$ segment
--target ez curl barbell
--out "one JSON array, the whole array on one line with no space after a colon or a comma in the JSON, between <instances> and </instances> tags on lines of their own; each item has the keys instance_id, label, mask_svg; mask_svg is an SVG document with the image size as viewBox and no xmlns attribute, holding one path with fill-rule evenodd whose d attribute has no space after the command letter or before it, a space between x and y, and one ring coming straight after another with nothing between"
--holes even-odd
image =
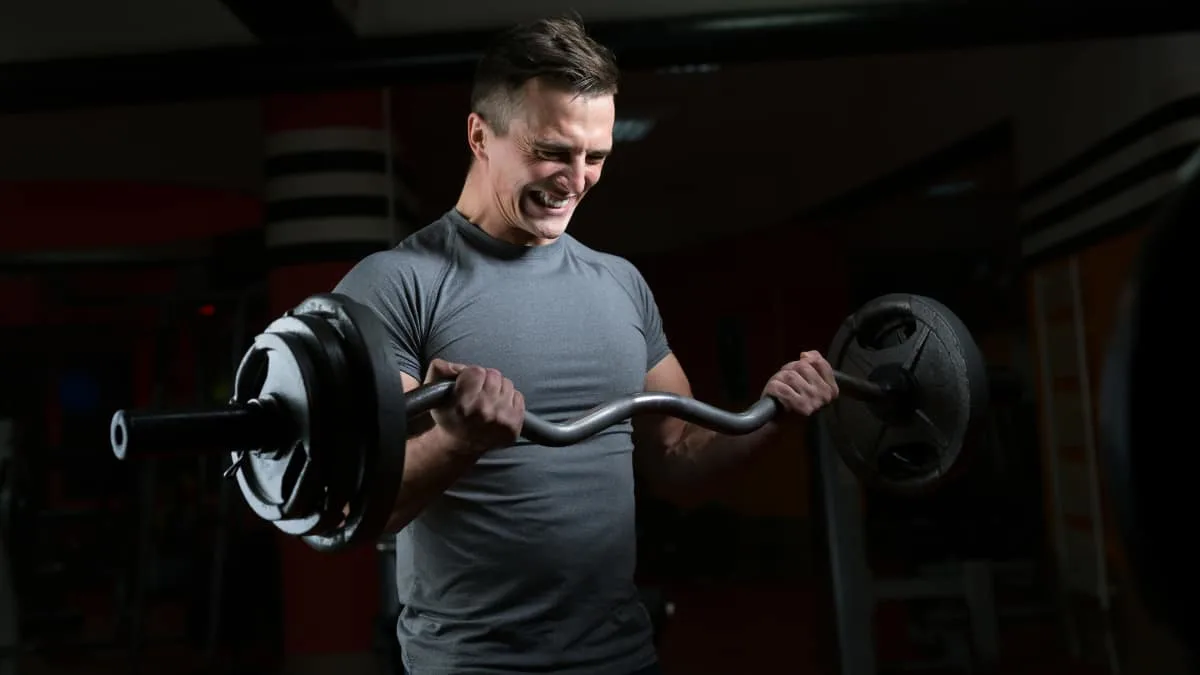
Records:
<instances>
[{"instance_id":1,"label":"ez curl barbell","mask_svg":"<svg viewBox=\"0 0 1200 675\"><path fill-rule=\"evenodd\" d=\"M409 421L449 401L453 381L430 383L405 393L388 352L384 327L370 309L340 294L321 294L310 297L259 333L237 368L231 402L205 410L117 412L111 422L111 446L116 456L124 461L191 452L231 453L228 475L237 479L246 503L259 516L318 550L334 551L379 537L400 490ZM896 294L874 300L846 320L836 335L829 358L842 394L827 411L833 435L848 464L867 482L897 490L925 489L946 478L986 406L986 379L982 357L965 327L946 307L926 297ZM763 398L742 412L728 412L692 398L657 392L640 392L606 403L576 419L556 423L526 412L521 437L547 447L568 447L630 417L650 413L674 416L721 433L737 435L756 431L778 415L775 399Z\"/></svg>"}]
</instances>

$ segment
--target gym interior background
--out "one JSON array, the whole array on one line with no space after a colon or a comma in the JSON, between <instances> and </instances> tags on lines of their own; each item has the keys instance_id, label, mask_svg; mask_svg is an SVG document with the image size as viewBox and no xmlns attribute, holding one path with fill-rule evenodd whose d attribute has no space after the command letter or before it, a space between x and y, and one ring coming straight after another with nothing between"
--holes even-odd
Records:
<instances>
[{"instance_id":1,"label":"gym interior background","mask_svg":"<svg viewBox=\"0 0 1200 675\"><path fill-rule=\"evenodd\" d=\"M962 317L983 349L996 386L985 464L931 498L895 500L847 484L801 437L790 438L702 504L686 511L642 501L639 580L660 617L662 662L670 673L1184 673L1180 645L1145 615L1129 579L1095 458L1098 374L1120 291L1150 216L1200 137L1200 24L1183 4L1115 4L1100 11L935 2L851 5L806 1L574 3L625 65L615 152L602 183L570 227L581 241L633 259L655 290L670 336L701 400L738 410L753 401L770 372L803 349L824 349L841 319L867 298L897 290L933 295ZM554 4L412 3L298 0L285 8L242 0L105 4L65 1L6 7L0 14L0 501L0 673L236 672L379 672L394 660L386 549L319 555L252 516L211 459L119 465L107 447L109 416L121 407L211 404L227 401L233 368L255 333L300 298L327 290L358 257L391 245L453 204L466 165L463 131L470 60L489 28L569 7ZM322 171L321 153L353 157L340 194L305 193L304 173ZM831 563L830 546L852 551Z\"/></svg>"}]
</instances>

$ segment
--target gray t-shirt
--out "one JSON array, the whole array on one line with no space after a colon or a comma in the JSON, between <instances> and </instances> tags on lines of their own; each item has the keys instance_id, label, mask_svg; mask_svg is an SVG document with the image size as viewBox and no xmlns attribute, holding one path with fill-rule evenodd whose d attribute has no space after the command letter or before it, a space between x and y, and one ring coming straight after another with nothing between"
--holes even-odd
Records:
<instances>
[{"instance_id":1,"label":"gray t-shirt","mask_svg":"<svg viewBox=\"0 0 1200 675\"><path fill-rule=\"evenodd\" d=\"M467 675L501 673L626 674L654 662L650 621L635 588L635 512L631 425L622 422L570 448L548 448L520 439L515 446L489 452L396 536L397 583L402 610L398 635L410 675ZM642 391L647 371L670 353L655 301L641 274L625 259L591 250L567 234L547 246L522 247L495 240L453 210L393 248L364 258L335 289L376 309L390 329L397 368L421 381L432 358L499 369L524 394L527 411L555 422L564 422L615 398Z\"/></svg>"}]
</instances>

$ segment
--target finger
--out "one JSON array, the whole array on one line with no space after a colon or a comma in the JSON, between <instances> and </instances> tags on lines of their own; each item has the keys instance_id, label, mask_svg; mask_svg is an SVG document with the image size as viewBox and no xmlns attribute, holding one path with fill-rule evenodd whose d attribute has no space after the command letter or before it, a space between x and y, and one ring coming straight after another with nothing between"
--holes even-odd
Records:
<instances>
[{"instance_id":1,"label":"finger","mask_svg":"<svg viewBox=\"0 0 1200 675\"><path fill-rule=\"evenodd\" d=\"M817 379L814 370L810 377L806 378L803 369L803 365L798 365L794 369L781 371L779 374L779 380L789 389L797 395L810 397L818 395L818 391L812 379Z\"/></svg>"},{"instance_id":2,"label":"finger","mask_svg":"<svg viewBox=\"0 0 1200 675\"><path fill-rule=\"evenodd\" d=\"M524 400L521 395L521 392L517 392L517 387L508 377L504 377L504 381L500 386L500 392L498 397L499 405L516 413L518 417L523 416L524 412L523 408L524 404Z\"/></svg>"},{"instance_id":3,"label":"finger","mask_svg":"<svg viewBox=\"0 0 1200 675\"><path fill-rule=\"evenodd\" d=\"M439 358L435 358L430 363L428 371L428 379L434 379L451 378L460 374L467 366L462 364L452 363Z\"/></svg>"},{"instance_id":4,"label":"finger","mask_svg":"<svg viewBox=\"0 0 1200 675\"><path fill-rule=\"evenodd\" d=\"M810 364L802 364L794 370L781 372L781 379L795 395L795 400L789 399L794 408L804 414L810 414L826 402L832 400L832 390L819 376Z\"/></svg>"},{"instance_id":5,"label":"finger","mask_svg":"<svg viewBox=\"0 0 1200 675\"><path fill-rule=\"evenodd\" d=\"M797 364L793 371L799 375L807 382L816 385L824 381L817 369L813 361L809 360L804 360Z\"/></svg>"},{"instance_id":6,"label":"finger","mask_svg":"<svg viewBox=\"0 0 1200 675\"><path fill-rule=\"evenodd\" d=\"M511 405L515 392L515 386L510 379L503 377L498 395L499 400L506 404Z\"/></svg>"},{"instance_id":7,"label":"finger","mask_svg":"<svg viewBox=\"0 0 1200 675\"><path fill-rule=\"evenodd\" d=\"M502 374L497 369L491 368L487 368L485 372L484 380L481 389L483 393L493 397L499 398L505 379Z\"/></svg>"},{"instance_id":8,"label":"finger","mask_svg":"<svg viewBox=\"0 0 1200 675\"><path fill-rule=\"evenodd\" d=\"M798 366L796 371L808 386L807 391L812 395L823 401L832 400L834 391L833 388L834 385L821 374L815 361L807 361L802 363Z\"/></svg>"},{"instance_id":9,"label":"finger","mask_svg":"<svg viewBox=\"0 0 1200 675\"><path fill-rule=\"evenodd\" d=\"M523 429L525 414L525 402L522 394L514 389L511 404L506 410L507 424L515 436L520 436Z\"/></svg>"},{"instance_id":10,"label":"finger","mask_svg":"<svg viewBox=\"0 0 1200 675\"><path fill-rule=\"evenodd\" d=\"M811 397L801 393L791 383L784 381L790 376L785 372L770 381L764 391L766 395L775 399L787 410L807 415L812 413L813 407L811 403Z\"/></svg>"},{"instance_id":11,"label":"finger","mask_svg":"<svg viewBox=\"0 0 1200 675\"><path fill-rule=\"evenodd\" d=\"M513 403L515 391L515 387L511 381L507 378L502 377L499 389L496 395L496 404L499 410L511 410L513 407Z\"/></svg>"},{"instance_id":12,"label":"finger","mask_svg":"<svg viewBox=\"0 0 1200 675\"><path fill-rule=\"evenodd\" d=\"M816 358L812 361L812 365L817 371L820 376L829 386L834 396L838 395L839 391L833 367L826 359L818 354Z\"/></svg>"},{"instance_id":13,"label":"finger","mask_svg":"<svg viewBox=\"0 0 1200 675\"><path fill-rule=\"evenodd\" d=\"M457 376L455 389L460 399L478 395L482 390L483 385L486 378L486 370L477 366L464 366Z\"/></svg>"},{"instance_id":14,"label":"finger","mask_svg":"<svg viewBox=\"0 0 1200 675\"><path fill-rule=\"evenodd\" d=\"M820 356L814 357L815 352L804 352L799 359L790 362L784 365L781 370L800 372L806 372L805 369L813 365L814 359Z\"/></svg>"}]
</instances>

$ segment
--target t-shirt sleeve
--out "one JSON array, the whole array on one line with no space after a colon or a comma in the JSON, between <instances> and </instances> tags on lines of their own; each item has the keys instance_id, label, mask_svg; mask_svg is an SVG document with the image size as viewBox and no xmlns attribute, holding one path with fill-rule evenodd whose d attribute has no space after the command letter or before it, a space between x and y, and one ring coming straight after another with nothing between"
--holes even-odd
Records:
<instances>
[{"instance_id":1,"label":"t-shirt sleeve","mask_svg":"<svg viewBox=\"0 0 1200 675\"><path fill-rule=\"evenodd\" d=\"M634 296L637 300L642 318L643 331L646 343L647 353L647 371L652 369L672 352L665 332L661 316L657 303L652 291L642 275L634 268L633 277L635 288Z\"/></svg>"},{"instance_id":2,"label":"t-shirt sleeve","mask_svg":"<svg viewBox=\"0 0 1200 675\"><path fill-rule=\"evenodd\" d=\"M419 381L423 380L423 355L427 322L423 320L421 309L424 305L420 298L421 287L411 269L395 250L369 255L353 267L335 287L334 292L343 294L373 310L383 322L389 337L391 355L397 367Z\"/></svg>"}]
</instances>

